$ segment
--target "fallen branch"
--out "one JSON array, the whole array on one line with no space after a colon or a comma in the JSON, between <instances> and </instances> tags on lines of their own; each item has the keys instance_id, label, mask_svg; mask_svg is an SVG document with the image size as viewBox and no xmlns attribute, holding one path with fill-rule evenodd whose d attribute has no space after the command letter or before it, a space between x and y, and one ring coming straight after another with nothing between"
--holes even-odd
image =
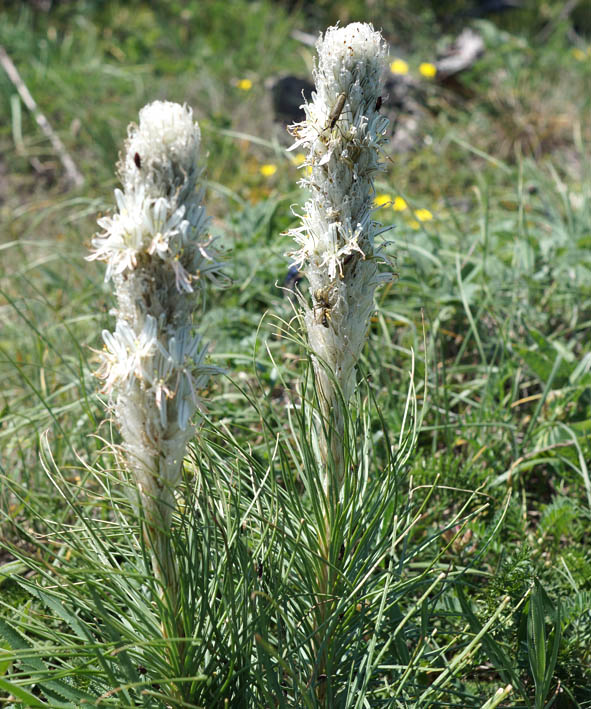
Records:
<instances>
[{"instance_id":1,"label":"fallen branch","mask_svg":"<svg viewBox=\"0 0 591 709\"><path fill-rule=\"evenodd\" d=\"M37 123L43 132L50 141L55 151L58 155L65 169L69 181L78 188L84 183L84 178L77 168L58 135L54 132L45 116L39 109L34 99L28 89L11 59L4 48L0 44L0 64L17 90L20 97L23 102L32 113Z\"/></svg>"},{"instance_id":2,"label":"fallen branch","mask_svg":"<svg viewBox=\"0 0 591 709\"><path fill-rule=\"evenodd\" d=\"M445 79L454 75L470 67L481 57L485 50L484 42L481 36L477 33L470 29L465 29L457 38L445 57L436 62L437 72L438 78Z\"/></svg>"}]
</instances>

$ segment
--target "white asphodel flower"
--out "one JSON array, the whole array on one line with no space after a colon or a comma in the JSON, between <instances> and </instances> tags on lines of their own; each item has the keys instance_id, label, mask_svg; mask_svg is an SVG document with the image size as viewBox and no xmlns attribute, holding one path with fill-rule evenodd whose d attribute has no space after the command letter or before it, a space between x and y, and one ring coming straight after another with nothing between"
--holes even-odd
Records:
<instances>
[{"instance_id":1,"label":"white asphodel flower","mask_svg":"<svg viewBox=\"0 0 591 709\"><path fill-rule=\"evenodd\" d=\"M204 364L206 349L194 328L194 316L198 303L196 291L206 279L215 283L221 276L221 266L207 230L209 223L203 203L203 190L197 186L201 171L198 161L201 133L189 107L159 100L140 110L139 124L130 126L123 156L119 164L119 172L123 188L115 191L117 212L98 221L102 232L93 238L90 258L106 262L106 280L112 279L117 297L117 320L115 331L102 333L105 344L97 374L103 381L103 391L109 395L123 438L128 467L135 475L145 514L157 543L153 549L158 557L158 544L167 546L161 531L169 526L187 443L193 432L191 421L201 405L199 392L218 369ZM164 559L155 559L155 569L168 585L175 575L167 555Z\"/></svg>"},{"instance_id":2,"label":"white asphodel flower","mask_svg":"<svg viewBox=\"0 0 591 709\"><path fill-rule=\"evenodd\" d=\"M127 322L121 321L117 322L115 333L104 330L102 334L105 345L105 349L102 355L102 366L97 375L106 380L103 389L105 393L111 392L114 386L125 384L128 388L134 377L141 380L145 378L147 362L151 357L157 346L157 331L156 320L148 314L141 332L137 335Z\"/></svg>"},{"instance_id":3,"label":"white asphodel flower","mask_svg":"<svg viewBox=\"0 0 591 709\"><path fill-rule=\"evenodd\" d=\"M183 204L172 212L170 202L165 198L159 198L153 202L151 210L146 213L146 227L148 232L152 238L147 251L149 255L156 253L164 260L171 255L171 240L182 235L182 233L186 228L186 223L183 219L185 208Z\"/></svg>"},{"instance_id":4,"label":"white asphodel flower","mask_svg":"<svg viewBox=\"0 0 591 709\"><path fill-rule=\"evenodd\" d=\"M143 196L143 190L137 195L127 195L116 189L115 194L119 212L97 220L104 231L92 239L93 251L86 260L101 260L107 262L106 280L136 267L138 256L144 252L150 255L155 253L164 260L174 261L182 251L190 225L189 221L183 218L186 210L185 204L177 207L166 198L148 199Z\"/></svg>"},{"instance_id":5,"label":"white asphodel flower","mask_svg":"<svg viewBox=\"0 0 591 709\"><path fill-rule=\"evenodd\" d=\"M169 261L174 275L176 288L180 292L193 293L193 288L191 284L192 277L180 260L180 254L174 257Z\"/></svg>"},{"instance_id":6,"label":"white asphodel flower","mask_svg":"<svg viewBox=\"0 0 591 709\"><path fill-rule=\"evenodd\" d=\"M379 265L384 259L373 240L383 229L373 220L374 176L381 169L380 148L385 139L388 121L380 112L381 79L387 54L387 48L381 35L368 24L354 23L347 26L329 28L317 44L318 58L314 73L316 91L311 102L304 104L306 120L289 128L296 141L294 146L305 150L308 175L301 180L301 185L311 192L300 225L291 232L298 246L291 256L308 279L311 302L304 305L304 317L310 345L314 354L315 372L324 401L325 414L333 410L336 398L333 380L339 385L346 399L351 395L355 381L355 367L363 346L378 284L390 278L389 272L380 273Z\"/></svg>"},{"instance_id":7,"label":"white asphodel flower","mask_svg":"<svg viewBox=\"0 0 591 709\"><path fill-rule=\"evenodd\" d=\"M197 162L201 138L199 125L194 121L192 111L188 106L164 101L155 101L141 109L139 115L139 125L132 124L129 128L126 154L120 164L120 173L126 192L144 189L149 197L175 197L178 189L193 185L200 169Z\"/></svg>"},{"instance_id":8,"label":"white asphodel flower","mask_svg":"<svg viewBox=\"0 0 591 709\"><path fill-rule=\"evenodd\" d=\"M162 427L166 427L168 423L168 413L167 400L175 397L176 393L171 383L171 376L173 372L173 361L159 342L158 344L158 351L155 356L151 371L148 377L150 388L153 394L156 406L160 414L160 422Z\"/></svg>"},{"instance_id":9,"label":"white asphodel flower","mask_svg":"<svg viewBox=\"0 0 591 709\"><path fill-rule=\"evenodd\" d=\"M103 229L102 233L95 236L92 241L93 250L86 260L101 260L107 262L107 269L105 277L106 282L113 276L133 268L137 265L137 257L145 245L145 213L148 205L142 194L132 195L125 195L121 190L115 189L115 196L119 212L111 216L104 217L98 220L99 226Z\"/></svg>"}]
</instances>

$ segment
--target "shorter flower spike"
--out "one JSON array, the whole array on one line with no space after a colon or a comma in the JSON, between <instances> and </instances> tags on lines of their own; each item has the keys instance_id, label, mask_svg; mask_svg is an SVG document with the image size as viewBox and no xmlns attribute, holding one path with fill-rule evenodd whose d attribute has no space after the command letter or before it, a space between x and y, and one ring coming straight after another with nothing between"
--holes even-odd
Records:
<instances>
[{"instance_id":1,"label":"shorter flower spike","mask_svg":"<svg viewBox=\"0 0 591 709\"><path fill-rule=\"evenodd\" d=\"M151 535L165 546L163 540L169 526L187 443L194 433L190 421L201 404L198 393L218 369L204 363L206 348L195 331L193 319L197 304L197 294L207 280L217 283L222 276L220 263L208 232L209 223L203 204L203 190L196 187L201 171L199 164L200 131L189 107L157 100L140 110L139 125L130 125L124 151L118 166L123 189L115 190L117 212L98 220L101 231L92 241L93 250L89 258L106 262L106 280L113 280L117 301L117 320L115 332L103 331L104 348L97 374L104 382L103 391L108 394L121 431L129 468L134 472ZM168 584L173 573L166 558L156 566Z\"/></svg>"}]
</instances>

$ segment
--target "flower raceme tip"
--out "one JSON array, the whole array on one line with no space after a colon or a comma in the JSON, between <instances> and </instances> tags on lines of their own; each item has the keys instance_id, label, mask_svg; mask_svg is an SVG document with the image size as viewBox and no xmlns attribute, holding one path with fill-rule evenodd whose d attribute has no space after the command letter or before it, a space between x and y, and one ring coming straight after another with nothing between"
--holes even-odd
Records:
<instances>
[{"instance_id":1,"label":"flower raceme tip","mask_svg":"<svg viewBox=\"0 0 591 709\"><path fill-rule=\"evenodd\" d=\"M382 91L381 82L388 49L382 37L370 24L353 23L344 27L330 27L317 43L318 56L314 72L316 90L311 101L304 104L306 120L289 127L295 141L291 149L305 154L305 170L300 184L311 192L299 226L291 231L298 248L290 255L308 279L312 303L305 306L304 318L311 348L315 358L315 372L327 403L334 400L333 388L325 369L330 369L347 399L353 390L355 366L363 345L377 285L390 277L388 273L379 273L380 248L373 242L381 227L373 218L375 211L373 177L381 168L381 146L385 139L388 121L380 112ZM390 196L377 195L379 200L391 201Z\"/></svg>"},{"instance_id":2,"label":"flower raceme tip","mask_svg":"<svg viewBox=\"0 0 591 709\"><path fill-rule=\"evenodd\" d=\"M221 267L207 231L209 222L202 201L203 191L196 188L201 169L198 163L200 131L189 107L169 102L156 101L144 107L139 114L139 123L130 125L124 152L118 166L123 189L115 189L116 212L97 220L102 231L92 239L92 251L87 260L101 260L107 264L105 280L113 280L118 303L115 332L103 331L104 348L97 374L103 381L103 391L113 398L115 412L122 427L128 449L134 453L140 450L142 436L147 440L180 440L170 426L186 431L191 417L200 405L197 392L218 369L204 364L206 349L193 329L192 319L195 306L195 288L207 279L217 282ZM175 459L182 460L181 449L175 451ZM148 426L150 434L141 434Z\"/></svg>"}]
</instances>

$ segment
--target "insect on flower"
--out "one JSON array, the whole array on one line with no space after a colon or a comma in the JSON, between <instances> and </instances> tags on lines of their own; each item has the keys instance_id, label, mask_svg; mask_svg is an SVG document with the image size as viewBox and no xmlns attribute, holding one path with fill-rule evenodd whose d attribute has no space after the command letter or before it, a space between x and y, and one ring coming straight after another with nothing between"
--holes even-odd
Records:
<instances>
[{"instance_id":1,"label":"insect on flower","mask_svg":"<svg viewBox=\"0 0 591 709\"><path fill-rule=\"evenodd\" d=\"M342 264L344 268L345 267L352 263L354 258L358 259L354 253L350 253L345 256L345 257ZM356 265L356 260L353 265L353 266Z\"/></svg>"},{"instance_id":2,"label":"insect on flower","mask_svg":"<svg viewBox=\"0 0 591 709\"><path fill-rule=\"evenodd\" d=\"M134 162L137 168L140 169L141 167L141 158L138 152L137 151L134 155Z\"/></svg>"},{"instance_id":3,"label":"insect on flower","mask_svg":"<svg viewBox=\"0 0 591 709\"><path fill-rule=\"evenodd\" d=\"M303 276L297 265L291 265L285 277L283 284L284 291L294 304L297 300L297 295L299 283L302 281Z\"/></svg>"},{"instance_id":4,"label":"insect on flower","mask_svg":"<svg viewBox=\"0 0 591 709\"><path fill-rule=\"evenodd\" d=\"M337 100L329 116L329 129L332 130L336 124L341 114L345 104L346 98L346 93L341 93L337 98Z\"/></svg>"},{"instance_id":5,"label":"insect on flower","mask_svg":"<svg viewBox=\"0 0 591 709\"><path fill-rule=\"evenodd\" d=\"M315 304L314 309L317 322L321 324L326 328L328 328L331 317L331 310L334 304L331 299L332 291L332 286L321 288L316 290L313 295ZM317 316L316 312L317 308L319 312Z\"/></svg>"}]
</instances>

